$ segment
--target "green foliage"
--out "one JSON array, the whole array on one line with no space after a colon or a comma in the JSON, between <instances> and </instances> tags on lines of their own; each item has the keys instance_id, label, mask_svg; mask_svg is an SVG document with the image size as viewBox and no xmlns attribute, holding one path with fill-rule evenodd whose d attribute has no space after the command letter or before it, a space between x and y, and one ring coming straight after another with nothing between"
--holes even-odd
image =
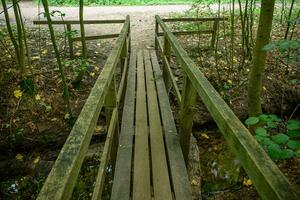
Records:
<instances>
[{"instance_id":1,"label":"green foliage","mask_svg":"<svg viewBox=\"0 0 300 200\"><path fill-rule=\"evenodd\" d=\"M295 156L299 156L300 144L300 121L296 120L288 120L285 124L277 115L271 115L263 114L258 117L249 117L244 123L249 126L252 125L260 125L255 130L255 138L266 151L270 157L274 160L278 160L287 159L291 158Z\"/></svg>"}]
</instances>

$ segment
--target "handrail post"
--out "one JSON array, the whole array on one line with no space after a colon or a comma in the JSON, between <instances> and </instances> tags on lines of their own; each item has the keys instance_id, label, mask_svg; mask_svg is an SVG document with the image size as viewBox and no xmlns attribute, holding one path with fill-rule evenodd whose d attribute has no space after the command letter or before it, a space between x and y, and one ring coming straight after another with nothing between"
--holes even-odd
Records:
<instances>
[{"instance_id":1,"label":"handrail post","mask_svg":"<svg viewBox=\"0 0 300 200\"><path fill-rule=\"evenodd\" d=\"M162 60L164 60L163 63L163 70L162 68L163 73L163 77L167 91L168 91L169 87L169 80L167 68L166 64L167 65L166 61L168 61L170 64L170 57L171 51L171 47L166 34L165 33L164 39L164 43L163 56L164 56L167 58Z\"/></svg>"},{"instance_id":2,"label":"handrail post","mask_svg":"<svg viewBox=\"0 0 300 200\"><path fill-rule=\"evenodd\" d=\"M217 20L215 20L213 24L213 29L211 43L211 44L212 49L215 45L216 41L216 36L219 24L219 21Z\"/></svg>"},{"instance_id":3,"label":"handrail post","mask_svg":"<svg viewBox=\"0 0 300 200\"><path fill-rule=\"evenodd\" d=\"M155 50L157 51L158 44L157 39L158 41L158 34L159 28L158 23L156 17L155 20L155 39L154 37L155 43Z\"/></svg>"},{"instance_id":4,"label":"handrail post","mask_svg":"<svg viewBox=\"0 0 300 200\"><path fill-rule=\"evenodd\" d=\"M72 59L74 55L73 48L73 42L71 32L71 24L66 24L67 28L67 34L68 42L69 50L70 58Z\"/></svg>"},{"instance_id":5,"label":"handrail post","mask_svg":"<svg viewBox=\"0 0 300 200\"><path fill-rule=\"evenodd\" d=\"M104 107L105 111L106 125L108 131L111 121L113 110L118 106L117 103L116 83L115 83L116 81L115 76L114 76L110 84L108 92L105 98ZM115 164L115 163L117 151L116 149L118 145L117 142L118 142L119 130L119 125L118 118L117 119L117 128L116 126L115 131L113 134L113 140L111 154L111 160L113 167ZM117 116L118 117L118 113Z\"/></svg>"},{"instance_id":6,"label":"handrail post","mask_svg":"<svg viewBox=\"0 0 300 200\"><path fill-rule=\"evenodd\" d=\"M190 137L192 133L193 119L196 109L197 92L192 85L192 84L187 75L185 73L182 92L182 97L180 106L179 119L179 137L182 150L186 165L187 165L190 145Z\"/></svg>"}]
</instances>

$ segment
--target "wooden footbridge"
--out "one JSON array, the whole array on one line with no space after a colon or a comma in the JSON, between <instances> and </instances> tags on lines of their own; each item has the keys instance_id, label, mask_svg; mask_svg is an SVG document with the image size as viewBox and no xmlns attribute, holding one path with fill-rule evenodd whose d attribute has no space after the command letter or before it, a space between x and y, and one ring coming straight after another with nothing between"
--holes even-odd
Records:
<instances>
[{"instance_id":1,"label":"wooden footbridge","mask_svg":"<svg viewBox=\"0 0 300 200\"><path fill-rule=\"evenodd\" d=\"M38 199L70 199L86 153L88 149L101 110L105 109L107 136L95 185L92 199L101 199L108 166L113 166L113 183L111 194L111 200L145 200L156 199L163 200L174 199L179 200L192 199L191 189L186 166L188 159L188 152L195 104L198 96L201 98L233 151L252 180L261 198L273 200L278 199L299 199L299 195L290 183L264 151L201 72L182 47L175 36L177 34L194 34L190 31L171 32L166 23L172 21L195 21L214 21L214 29L197 33L212 34L212 45L214 45L215 32L221 18L206 18L162 19L156 15L155 42L156 50L138 50L130 47L130 19L104 21L98 20L88 21L84 23L125 23L119 35L96 36L90 39L117 37L116 42L76 122L39 194ZM185 74L182 92L179 90L170 66L170 58L171 52L177 59L178 65ZM178 130L175 124L167 91L171 85L178 103L180 105ZM76 21L63 21L56 24L67 24L71 30L71 24L79 23ZM121 71L121 78L116 81L115 71ZM72 53L72 41L77 39L69 38L70 53Z\"/></svg>"}]
</instances>

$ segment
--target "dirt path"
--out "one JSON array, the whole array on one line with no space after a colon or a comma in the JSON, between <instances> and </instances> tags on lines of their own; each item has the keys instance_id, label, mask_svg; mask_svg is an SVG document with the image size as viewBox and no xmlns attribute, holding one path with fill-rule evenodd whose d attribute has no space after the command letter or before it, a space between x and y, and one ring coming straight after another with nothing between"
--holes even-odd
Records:
<instances>
[{"instance_id":1,"label":"dirt path","mask_svg":"<svg viewBox=\"0 0 300 200\"><path fill-rule=\"evenodd\" d=\"M157 13L162 16L168 16L171 12L177 12L175 13L187 11L190 7L190 5L161 5L157 6L114 6L92 7L84 7L84 19L124 19L126 15L130 15L131 19L132 43L133 47L144 48L149 48L153 47L154 41L154 17ZM115 33L120 31L121 25L86 25L86 34L89 35L101 34L110 33ZM38 12L39 10L37 5L31 2L27 2L25 1L20 4L22 11L27 23L31 25L33 20L38 18ZM78 19L78 7L51 7L50 10L58 10L66 14L65 19ZM0 19L4 18L3 14L1 14ZM42 5L40 10L43 12ZM13 16L11 12L11 16Z\"/></svg>"}]
</instances>

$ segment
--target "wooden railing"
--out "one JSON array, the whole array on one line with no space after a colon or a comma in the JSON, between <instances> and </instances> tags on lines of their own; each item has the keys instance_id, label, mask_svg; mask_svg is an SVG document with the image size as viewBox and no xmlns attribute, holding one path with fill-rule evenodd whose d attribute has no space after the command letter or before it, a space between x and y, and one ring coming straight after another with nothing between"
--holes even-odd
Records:
<instances>
[{"instance_id":1,"label":"wooden railing","mask_svg":"<svg viewBox=\"0 0 300 200\"><path fill-rule=\"evenodd\" d=\"M192 127L193 115L195 112L196 99L199 95L224 136L228 144L240 161L243 167L252 180L258 192L263 199L267 199L274 200L278 199L285 200L299 199L299 195L291 184L250 133L229 107L191 59L182 47L175 36L166 25L163 21L175 21L175 19L166 19L162 20L159 16L156 16L156 24L162 29L164 38L164 43L160 42L158 31L156 31L155 39L157 44L156 49L161 52L163 63L163 76L167 86L170 79L178 102L180 104L179 123L179 127L180 141L186 161L188 157L189 144ZM170 66L170 57L171 49L172 49L184 73L184 80L182 92L180 92Z\"/></svg>"},{"instance_id":2,"label":"wooden railing","mask_svg":"<svg viewBox=\"0 0 300 200\"><path fill-rule=\"evenodd\" d=\"M110 54L102 70L83 107L81 112L66 141L58 157L41 190L37 199L51 199L60 200L70 199L82 164L90 143L101 110L104 106L108 132L102 156L92 199L97 199L101 196L107 165L110 161L114 164L116 155L116 151L118 140L119 123L118 118L118 112L119 104L123 101L126 72L129 54L130 38L130 20L128 15L122 29L113 49ZM118 63L120 63L122 75L118 85L120 86L116 89L115 71Z\"/></svg>"},{"instance_id":3,"label":"wooden railing","mask_svg":"<svg viewBox=\"0 0 300 200\"><path fill-rule=\"evenodd\" d=\"M210 34L212 35L211 40L211 47L214 47L216 40L216 34L219 26L219 22L225 20L229 19L225 17L214 17L212 18L174 18L160 19L164 22L186 22L190 23L191 22L195 23L204 22L213 22L213 25L211 29L205 30L199 30L173 31L171 32L175 35L193 35L198 34L196 35L203 34ZM155 35L158 36L163 36L164 34L163 32L159 32L159 25L157 21L156 20L155 27ZM155 46L158 46L157 41L155 41Z\"/></svg>"},{"instance_id":4,"label":"wooden railing","mask_svg":"<svg viewBox=\"0 0 300 200\"><path fill-rule=\"evenodd\" d=\"M52 23L54 25L64 25L66 26L67 34L66 32L67 36L69 50L70 58L73 58L74 56L74 52L73 43L81 40L81 37L72 37L72 33L71 35L72 29L72 25L79 25L80 23L80 21L76 20L62 20L56 21L58 20L53 20ZM125 20L121 19L118 19L114 20L84 20L84 22L83 23L88 25L95 24L121 24L125 22ZM92 36L86 36L85 39L88 40L106 39L115 38L116 38L120 35L117 33L113 33L115 34L107 34ZM48 23L47 21L43 20L35 20L34 19L33 24L38 25L47 25Z\"/></svg>"}]
</instances>

